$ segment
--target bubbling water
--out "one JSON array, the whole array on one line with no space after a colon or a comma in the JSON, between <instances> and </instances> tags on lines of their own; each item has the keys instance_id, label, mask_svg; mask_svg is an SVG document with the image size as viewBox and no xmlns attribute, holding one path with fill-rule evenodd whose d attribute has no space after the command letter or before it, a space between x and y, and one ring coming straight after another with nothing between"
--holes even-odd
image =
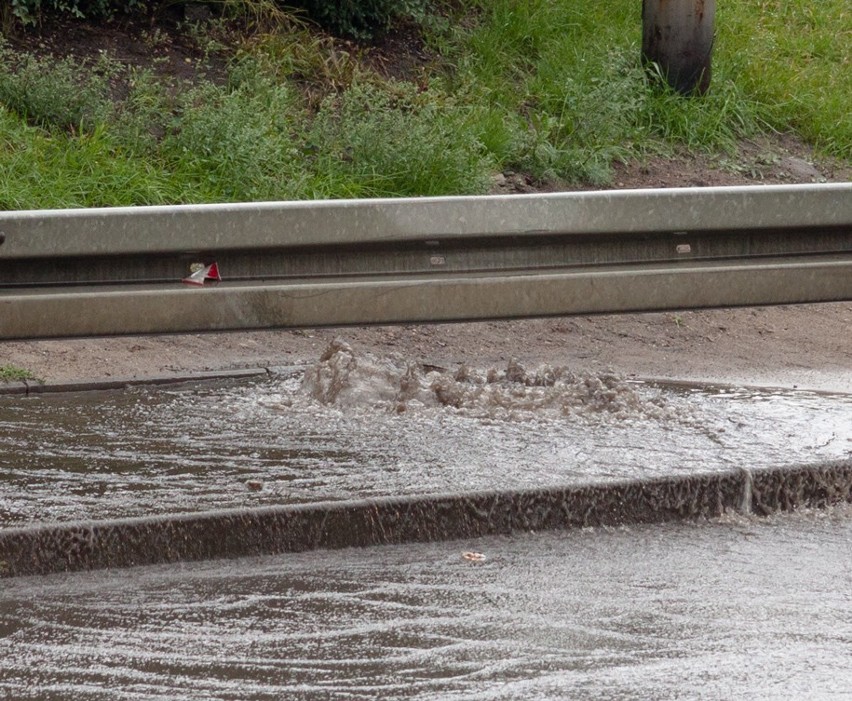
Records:
<instances>
[{"instance_id":1,"label":"bubbling water","mask_svg":"<svg viewBox=\"0 0 852 701\"><path fill-rule=\"evenodd\" d=\"M674 413L661 396L642 394L622 377L612 373L575 372L566 367L543 366L530 371L513 358L504 368L475 369L463 364L454 371L397 358L359 354L344 340L338 337L331 342L315 365L306 370L301 383L302 392L317 402L344 410L369 409L403 413L424 408L446 408L459 414L476 418L527 420L535 417L610 418L615 420L648 419L664 420L674 418Z\"/></svg>"}]
</instances>

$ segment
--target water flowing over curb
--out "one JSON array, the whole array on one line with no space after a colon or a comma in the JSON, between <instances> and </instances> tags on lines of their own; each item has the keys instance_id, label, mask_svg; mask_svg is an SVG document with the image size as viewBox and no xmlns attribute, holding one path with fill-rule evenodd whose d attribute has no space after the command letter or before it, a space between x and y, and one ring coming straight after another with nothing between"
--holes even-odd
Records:
<instances>
[{"instance_id":1,"label":"water flowing over curb","mask_svg":"<svg viewBox=\"0 0 852 701\"><path fill-rule=\"evenodd\" d=\"M729 472L549 489L423 496L322 503L95 522L86 522L0 531L0 577L6 577L300 551L445 540L544 530L652 523L717 517L726 512L744 512L759 516L802 508L819 508L852 501L852 459L824 464Z\"/></svg>"}]
</instances>

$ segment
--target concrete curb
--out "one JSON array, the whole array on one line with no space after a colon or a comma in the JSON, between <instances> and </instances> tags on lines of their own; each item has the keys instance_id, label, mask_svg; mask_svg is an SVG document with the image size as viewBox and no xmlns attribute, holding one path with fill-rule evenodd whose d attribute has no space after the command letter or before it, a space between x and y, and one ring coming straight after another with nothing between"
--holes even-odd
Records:
<instances>
[{"instance_id":1,"label":"concrete curb","mask_svg":"<svg viewBox=\"0 0 852 701\"><path fill-rule=\"evenodd\" d=\"M190 373L135 377L128 377L85 379L63 382L40 382L33 380L27 380L0 384L0 395L22 395L53 394L69 392L105 391L124 389L128 387L172 385L199 382L210 382L249 379L266 376L289 376L304 370L304 366L270 366L227 370L194 372Z\"/></svg>"},{"instance_id":2,"label":"concrete curb","mask_svg":"<svg viewBox=\"0 0 852 701\"><path fill-rule=\"evenodd\" d=\"M63 382L42 382L30 380L0 383L0 395L21 395L56 394L66 392L101 391L119 390L129 387L173 385L197 382L209 382L250 379L265 376L289 377L304 371L310 365L299 365L265 366L225 370L204 371L175 374L138 377L85 379ZM748 385L722 382L690 380L660 377L625 377L626 381L662 387L731 391L736 390L758 391L805 392L822 396L848 396L847 392L811 389L806 387L771 385ZM438 364L423 363L424 367L441 368Z\"/></svg>"},{"instance_id":3,"label":"concrete curb","mask_svg":"<svg viewBox=\"0 0 852 701\"><path fill-rule=\"evenodd\" d=\"M517 532L703 519L734 511L761 516L806 507L823 507L852 501L852 459L830 463L750 471L745 470L657 479L535 490L404 497L258 508L0 530L0 577L7 577L301 551L470 538Z\"/></svg>"},{"instance_id":4,"label":"concrete curb","mask_svg":"<svg viewBox=\"0 0 852 701\"><path fill-rule=\"evenodd\" d=\"M24 381L16 381L12 382L5 382L0 385L0 395L26 395L29 390L28 382Z\"/></svg>"}]
</instances>

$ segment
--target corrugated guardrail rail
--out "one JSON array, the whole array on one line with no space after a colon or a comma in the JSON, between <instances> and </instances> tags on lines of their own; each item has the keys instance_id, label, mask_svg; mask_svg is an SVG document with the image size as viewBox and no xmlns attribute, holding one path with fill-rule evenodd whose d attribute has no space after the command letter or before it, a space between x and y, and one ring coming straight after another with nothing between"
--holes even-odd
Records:
<instances>
[{"instance_id":1,"label":"corrugated guardrail rail","mask_svg":"<svg viewBox=\"0 0 852 701\"><path fill-rule=\"evenodd\" d=\"M478 319L852 300L852 183L835 184L588 192L517 196L291 202L72 210L0 212L0 339ZM198 287L180 284L195 267L216 263L223 280Z\"/></svg>"}]
</instances>

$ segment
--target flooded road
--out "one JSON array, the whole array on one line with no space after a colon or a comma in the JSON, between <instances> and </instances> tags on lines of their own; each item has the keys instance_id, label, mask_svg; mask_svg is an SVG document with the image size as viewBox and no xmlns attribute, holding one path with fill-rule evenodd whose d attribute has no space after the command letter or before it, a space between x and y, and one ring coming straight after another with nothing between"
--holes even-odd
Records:
<instances>
[{"instance_id":1,"label":"flooded road","mask_svg":"<svg viewBox=\"0 0 852 701\"><path fill-rule=\"evenodd\" d=\"M0 699L513 699L848 698L852 684L852 504L761 519L736 513L708 521L556 532L143 567L0 580ZM0 397L0 529L76 521L377 497L545 488L781 466L852 457L852 396L797 392L660 386L548 367L438 368L387 358L360 357L338 343L302 374L246 383L54 396Z\"/></svg>"},{"instance_id":2,"label":"flooded road","mask_svg":"<svg viewBox=\"0 0 852 701\"><path fill-rule=\"evenodd\" d=\"M852 456L852 396L783 391L691 389L629 382L613 376L575 374L564 368L523 368L516 363L481 370L425 368L390 359L356 357L345 347L333 348L303 376L279 377L254 383L51 396L0 397L0 527L382 496L451 493L493 489L525 489L697 473L743 467L753 469Z\"/></svg>"},{"instance_id":3,"label":"flooded road","mask_svg":"<svg viewBox=\"0 0 852 701\"><path fill-rule=\"evenodd\" d=\"M473 541L396 546L6 580L0 589L0 698L29 699L524 699L606 698L615 700L755 698L849 699L852 662L852 506L765 518L735 516L709 522L487 538ZM463 551L482 552L485 561L465 560Z\"/></svg>"}]
</instances>

